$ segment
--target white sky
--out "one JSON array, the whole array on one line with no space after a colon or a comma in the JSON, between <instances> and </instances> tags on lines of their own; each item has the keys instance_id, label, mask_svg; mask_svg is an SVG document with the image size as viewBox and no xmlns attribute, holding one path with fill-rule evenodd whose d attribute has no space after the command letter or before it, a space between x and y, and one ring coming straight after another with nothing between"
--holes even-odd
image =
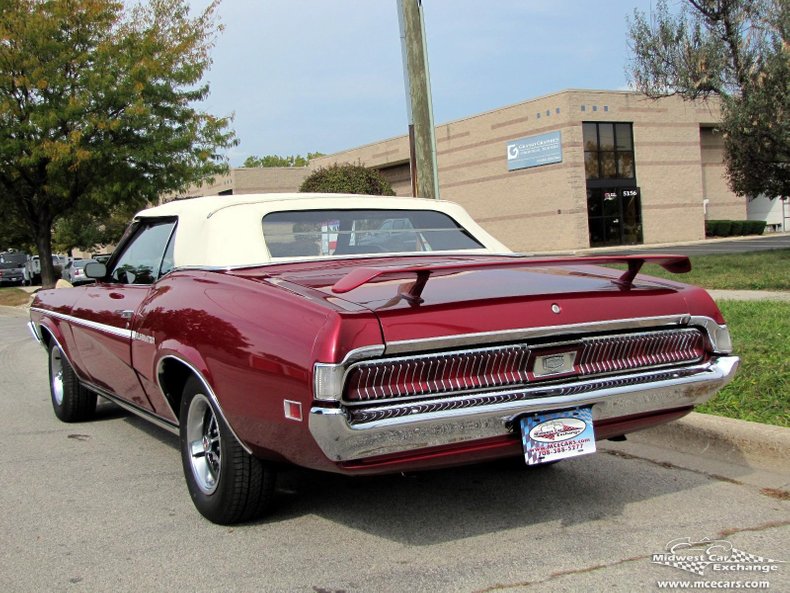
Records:
<instances>
[{"instance_id":1,"label":"white sky","mask_svg":"<svg viewBox=\"0 0 790 593\"><path fill-rule=\"evenodd\" d=\"M232 166L239 166L248 155L331 153L406 133L407 120L396 0L224 0L219 11L225 29L214 50L214 63L207 76L212 91L205 108L217 115L235 114L233 125L241 144L228 154ZM648 12L653 0L423 0L435 122L439 124L569 88L620 89L627 85L625 69L627 61L626 19L636 8ZM208 0L189 0L195 10L205 8Z\"/></svg>"}]
</instances>

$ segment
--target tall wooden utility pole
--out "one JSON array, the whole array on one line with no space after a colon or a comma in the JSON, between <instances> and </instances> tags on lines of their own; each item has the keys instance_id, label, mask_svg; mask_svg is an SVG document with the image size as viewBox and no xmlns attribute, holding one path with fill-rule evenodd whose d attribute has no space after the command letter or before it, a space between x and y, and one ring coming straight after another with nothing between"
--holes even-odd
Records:
<instances>
[{"instance_id":1,"label":"tall wooden utility pole","mask_svg":"<svg viewBox=\"0 0 790 593\"><path fill-rule=\"evenodd\" d=\"M407 98L409 126L410 156L410 164L413 195L428 198L439 199L439 191L435 136L422 6L422 0L398 0L398 8L403 56L404 76Z\"/></svg>"}]
</instances>

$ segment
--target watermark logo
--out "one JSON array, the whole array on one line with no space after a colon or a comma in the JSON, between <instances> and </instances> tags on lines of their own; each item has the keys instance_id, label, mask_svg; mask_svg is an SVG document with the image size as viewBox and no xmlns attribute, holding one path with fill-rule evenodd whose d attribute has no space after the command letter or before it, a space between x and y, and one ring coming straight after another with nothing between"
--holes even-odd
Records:
<instances>
[{"instance_id":1,"label":"watermark logo","mask_svg":"<svg viewBox=\"0 0 790 593\"><path fill-rule=\"evenodd\" d=\"M714 540L707 538L694 542L690 537L674 539L666 544L664 552L651 555L651 563L673 567L703 577L708 569L720 576L725 575L734 576L738 573L754 573L769 574L779 570L779 566L786 561L770 559L735 548L728 540Z\"/></svg>"}]
</instances>

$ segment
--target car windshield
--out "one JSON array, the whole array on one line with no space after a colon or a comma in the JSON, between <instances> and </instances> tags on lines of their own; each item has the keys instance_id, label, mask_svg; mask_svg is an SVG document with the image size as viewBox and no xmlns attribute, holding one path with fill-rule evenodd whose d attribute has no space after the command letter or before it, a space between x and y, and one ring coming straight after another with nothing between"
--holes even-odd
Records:
<instances>
[{"instance_id":1,"label":"car windshield","mask_svg":"<svg viewBox=\"0 0 790 593\"><path fill-rule=\"evenodd\" d=\"M449 216L440 212L424 210L318 210L273 212L263 217L264 239L272 257L300 257L365 254L443 251L479 249L483 247L470 233Z\"/></svg>"}]
</instances>

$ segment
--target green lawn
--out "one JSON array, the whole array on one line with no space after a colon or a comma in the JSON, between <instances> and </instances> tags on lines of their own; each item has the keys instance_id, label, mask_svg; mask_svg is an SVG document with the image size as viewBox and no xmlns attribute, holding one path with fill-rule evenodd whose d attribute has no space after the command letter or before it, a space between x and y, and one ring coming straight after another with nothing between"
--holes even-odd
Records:
<instances>
[{"instance_id":1,"label":"green lawn","mask_svg":"<svg viewBox=\"0 0 790 593\"><path fill-rule=\"evenodd\" d=\"M10 287L8 288L0 288L0 305L9 306L19 306L27 303L30 297L28 293L18 288Z\"/></svg>"},{"instance_id":2,"label":"green lawn","mask_svg":"<svg viewBox=\"0 0 790 593\"><path fill-rule=\"evenodd\" d=\"M767 290L790 291L790 249L740 254L728 254L691 257L692 271L686 274L672 274L655 265L646 265L643 269L645 274L660 277L713 289ZM669 247L666 252L672 252Z\"/></svg>"},{"instance_id":3,"label":"green lawn","mask_svg":"<svg viewBox=\"0 0 790 593\"><path fill-rule=\"evenodd\" d=\"M790 303L757 301L722 301L718 303L730 329L735 354L741 357L741 366L733 382L696 411L723 416L777 425L786 427L790 426Z\"/></svg>"}]
</instances>

